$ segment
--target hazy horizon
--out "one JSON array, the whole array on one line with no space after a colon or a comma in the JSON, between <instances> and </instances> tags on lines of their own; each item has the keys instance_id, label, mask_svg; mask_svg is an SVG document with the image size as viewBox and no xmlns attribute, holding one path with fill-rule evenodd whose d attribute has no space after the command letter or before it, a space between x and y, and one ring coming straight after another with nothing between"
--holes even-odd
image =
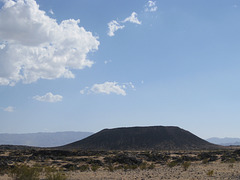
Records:
<instances>
[{"instance_id":1,"label":"hazy horizon","mask_svg":"<svg viewBox=\"0 0 240 180\"><path fill-rule=\"evenodd\" d=\"M51 0L47 1L37 0L0 0L0 133L25 133L70 131L97 132L106 128L141 126L177 126L190 132L204 139L212 137L240 137L239 107L240 97L239 92L240 86L238 82L240 75L240 21L240 2L235 0L199 0L193 2L189 0L137 0L129 1L125 0L111 1L101 0L75 1Z\"/></svg>"},{"instance_id":2,"label":"hazy horizon","mask_svg":"<svg viewBox=\"0 0 240 180\"><path fill-rule=\"evenodd\" d=\"M95 132L83 131L59 131L53 132L55 131L48 131L36 132L32 132L16 133L0 133L0 135L7 134L12 135L16 135L20 134L18 135L37 134L48 134L63 133L80 133L78 132L83 133L92 133L92 134L100 132L102 130L104 129L102 129L100 130ZM218 137L215 136L203 138L197 135L198 134L193 134L196 135L201 138L206 140L211 139L217 138L218 139L240 139L239 137L220 137L222 136ZM143 126L137 126L140 127L145 127ZM118 128L123 128L121 127L115 127ZM132 127L134 127L133 125Z\"/></svg>"}]
</instances>

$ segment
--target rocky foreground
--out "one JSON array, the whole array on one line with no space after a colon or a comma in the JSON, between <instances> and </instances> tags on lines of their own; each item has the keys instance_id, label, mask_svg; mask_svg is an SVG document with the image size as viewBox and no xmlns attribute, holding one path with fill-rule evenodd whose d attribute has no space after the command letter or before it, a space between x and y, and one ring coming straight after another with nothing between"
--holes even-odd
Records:
<instances>
[{"instance_id":1,"label":"rocky foreground","mask_svg":"<svg viewBox=\"0 0 240 180\"><path fill-rule=\"evenodd\" d=\"M4 149L0 150L0 179L47 179L67 179L71 180L84 179L240 179L240 149L230 149L210 151L136 151L74 151L42 149L8 149Z\"/></svg>"}]
</instances>

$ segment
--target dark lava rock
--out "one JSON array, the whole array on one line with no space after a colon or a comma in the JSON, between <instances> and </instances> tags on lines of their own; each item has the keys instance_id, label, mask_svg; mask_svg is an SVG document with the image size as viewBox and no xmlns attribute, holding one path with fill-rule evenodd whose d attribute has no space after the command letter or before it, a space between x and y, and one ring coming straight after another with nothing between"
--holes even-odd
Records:
<instances>
[{"instance_id":1,"label":"dark lava rock","mask_svg":"<svg viewBox=\"0 0 240 180\"><path fill-rule=\"evenodd\" d=\"M38 156L47 157L52 156L50 157L54 156L57 157L62 156L66 157L69 156L73 156L77 154L71 151L55 150L38 150L40 151L36 151L31 155L34 156Z\"/></svg>"},{"instance_id":2,"label":"dark lava rock","mask_svg":"<svg viewBox=\"0 0 240 180\"><path fill-rule=\"evenodd\" d=\"M153 152L145 152L138 154L137 157L143 158L148 161L159 162L166 162L170 157L170 156L166 154L162 154Z\"/></svg>"},{"instance_id":3,"label":"dark lava rock","mask_svg":"<svg viewBox=\"0 0 240 180\"><path fill-rule=\"evenodd\" d=\"M198 155L199 160L203 160L207 159L210 163L210 161L215 161L219 158L215 155L215 153L208 152L204 152L199 154Z\"/></svg>"},{"instance_id":4,"label":"dark lava rock","mask_svg":"<svg viewBox=\"0 0 240 180\"><path fill-rule=\"evenodd\" d=\"M240 150L236 150L232 153L234 154L238 154L236 155L240 156Z\"/></svg>"},{"instance_id":5,"label":"dark lava rock","mask_svg":"<svg viewBox=\"0 0 240 180\"><path fill-rule=\"evenodd\" d=\"M77 170L78 169L77 165L73 164L65 164L67 165L63 165L62 167L68 170Z\"/></svg>"},{"instance_id":6,"label":"dark lava rock","mask_svg":"<svg viewBox=\"0 0 240 180\"><path fill-rule=\"evenodd\" d=\"M116 163L130 165L140 165L142 162L142 160L130 155L122 154L118 154L120 155L117 155L113 157L107 157L104 159L106 163Z\"/></svg>"}]
</instances>

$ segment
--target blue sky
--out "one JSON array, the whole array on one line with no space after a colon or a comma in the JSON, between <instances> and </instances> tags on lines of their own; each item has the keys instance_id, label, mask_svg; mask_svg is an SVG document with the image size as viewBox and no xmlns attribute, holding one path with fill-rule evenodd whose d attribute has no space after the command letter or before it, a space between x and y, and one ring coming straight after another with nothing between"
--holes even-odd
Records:
<instances>
[{"instance_id":1,"label":"blue sky","mask_svg":"<svg viewBox=\"0 0 240 180\"><path fill-rule=\"evenodd\" d=\"M195 1L187 0L158 0L154 1L142 0L122 1L98 0L67 0L35 0L0 0L0 123L0 133L19 133L42 132L71 131L85 131L96 132L102 129L127 126L148 126L153 125L178 126L204 138L216 136L221 137L240 137L239 127L240 110L239 80L240 74L240 2L236 0L199 0Z\"/></svg>"}]
</instances>

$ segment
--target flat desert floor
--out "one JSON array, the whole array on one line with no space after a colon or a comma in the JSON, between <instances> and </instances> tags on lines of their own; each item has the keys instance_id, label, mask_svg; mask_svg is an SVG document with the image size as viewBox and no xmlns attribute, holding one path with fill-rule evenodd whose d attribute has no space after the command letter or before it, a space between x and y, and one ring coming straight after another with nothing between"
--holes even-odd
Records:
<instances>
[{"instance_id":1,"label":"flat desert floor","mask_svg":"<svg viewBox=\"0 0 240 180\"><path fill-rule=\"evenodd\" d=\"M107 179L109 180L114 179L118 180L141 179L168 179L195 180L218 179L233 179L240 180L240 163L234 163L234 165L230 164L218 163L213 163L205 165L200 164L196 163L191 165L186 171L180 166L173 167L171 168L167 166L159 166L153 169L149 170L140 170L140 169L124 171L123 170L119 170L111 172L100 170L96 172L76 172L68 174L68 179L75 180L86 180L84 179L93 180L102 180Z\"/></svg>"},{"instance_id":2,"label":"flat desert floor","mask_svg":"<svg viewBox=\"0 0 240 180\"><path fill-rule=\"evenodd\" d=\"M167 166L158 166L153 169L141 170L139 169L123 171L125 170L118 170L111 172L104 170L99 169L95 172L91 171L82 172L78 171L72 172L65 172L67 179L72 180L122 180L137 179L141 180L146 179L150 179L154 180L161 179L165 179L196 180L219 179L233 179L240 180L240 163L228 164L215 162L205 165L198 163L191 164L187 170L183 170L182 166L176 166L171 168ZM0 176L0 180L12 180L13 178L5 174L5 175Z\"/></svg>"},{"instance_id":3,"label":"flat desert floor","mask_svg":"<svg viewBox=\"0 0 240 180\"><path fill-rule=\"evenodd\" d=\"M46 173L47 169L54 170L48 172L55 173L61 173L62 179L71 180L122 180L137 179L141 180L146 179L176 179L188 180L224 179L240 179L240 150L227 150L184 152L131 152L80 152L49 150L39 150L9 151L3 150L0 159L0 180L8 180L17 179L17 172L13 169L20 168L20 172L28 171L25 169L21 169L23 166L31 171L35 168L39 170L38 177L42 180L48 180Z\"/></svg>"}]
</instances>

